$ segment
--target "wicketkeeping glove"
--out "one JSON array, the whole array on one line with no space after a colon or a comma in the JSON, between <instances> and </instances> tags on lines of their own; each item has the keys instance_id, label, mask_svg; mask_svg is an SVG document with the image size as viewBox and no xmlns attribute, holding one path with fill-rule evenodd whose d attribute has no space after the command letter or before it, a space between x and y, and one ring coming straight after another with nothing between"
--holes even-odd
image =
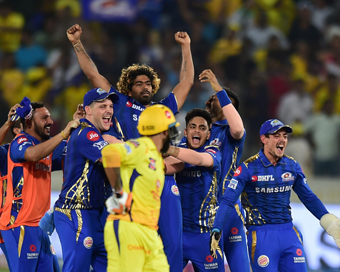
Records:
<instances>
[{"instance_id":1,"label":"wicketkeeping glove","mask_svg":"<svg viewBox=\"0 0 340 272\"><path fill-rule=\"evenodd\" d=\"M217 255L216 251L221 251L221 249L219 247L219 243L221 236L221 231L215 228L214 228L211 233L210 238L210 252L212 256L212 257L217 259Z\"/></svg>"},{"instance_id":2,"label":"wicketkeeping glove","mask_svg":"<svg viewBox=\"0 0 340 272\"><path fill-rule=\"evenodd\" d=\"M335 241L335 242L340 249L340 219L335 216L335 215L328 213L329 214L325 214L320 220L320 224L329 235L332 236Z\"/></svg>"},{"instance_id":3,"label":"wicketkeeping glove","mask_svg":"<svg viewBox=\"0 0 340 272\"><path fill-rule=\"evenodd\" d=\"M54 207L50 209L49 209L41 219L39 223L39 227L46 233L51 236L55 228L54 221Z\"/></svg>"},{"instance_id":4,"label":"wicketkeeping glove","mask_svg":"<svg viewBox=\"0 0 340 272\"><path fill-rule=\"evenodd\" d=\"M123 215L130 211L132 199L132 193L127 193L122 190L120 193L115 193L106 200L107 211L111 214L123 214Z\"/></svg>"}]
</instances>

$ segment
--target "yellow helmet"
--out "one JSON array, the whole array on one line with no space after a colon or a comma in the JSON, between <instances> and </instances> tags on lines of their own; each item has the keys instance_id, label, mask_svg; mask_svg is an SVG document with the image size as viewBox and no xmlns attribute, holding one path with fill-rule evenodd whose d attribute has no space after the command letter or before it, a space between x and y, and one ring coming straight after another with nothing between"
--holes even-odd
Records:
<instances>
[{"instance_id":1,"label":"yellow helmet","mask_svg":"<svg viewBox=\"0 0 340 272\"><path fill-rule=\"evenodd\" d=\"M154 135L164 131L169 130L169 134L170 138L177 137L179 134L177 128L180 124L177 122L173 113L169 108L161 104L156 104L147 108L141 113L137 127L139 134L146 136Z\"/></svg>"}]
</instances>

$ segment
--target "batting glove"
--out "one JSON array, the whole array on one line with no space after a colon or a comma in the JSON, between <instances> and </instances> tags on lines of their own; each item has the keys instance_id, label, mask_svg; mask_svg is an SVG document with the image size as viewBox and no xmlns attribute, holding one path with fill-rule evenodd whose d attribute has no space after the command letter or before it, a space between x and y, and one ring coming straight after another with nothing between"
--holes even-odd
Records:
<instances>
[{"instance_id":1,"label":"batting glove","mask_svg":"<svg viewBox=\"0 0 340 272\"><path fill-rule=\"evenodd\" d=\"M126 213L130 211L132 199L132 193L127 193L122 190L121 192L117 193L115 193L106 200L107 211L111 214L121 214L125 215Z\"/></svg>"},{"instance_id":2,"label":"batting glove","mask_svg":"<svg viewBox=\"0 0 340 272\"><path fill-rule=\"evenodd\" d=\"M335 241L335 242L340 249L340 219L335 216L335 215L328 213L329 214L325 214L320 220L320 224L329 235L332 236Z\"/></svg>"}]
</instances>

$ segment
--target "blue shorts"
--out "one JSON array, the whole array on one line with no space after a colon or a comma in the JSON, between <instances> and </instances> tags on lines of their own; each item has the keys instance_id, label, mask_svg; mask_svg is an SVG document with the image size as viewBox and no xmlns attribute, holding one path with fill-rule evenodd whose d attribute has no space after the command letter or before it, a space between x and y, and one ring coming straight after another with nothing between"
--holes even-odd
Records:
<instances>
[{"instance_id":1,"label":"blue shorts","mask_svg":"<svg viewBox=\"0 0 340 272\"><path fill-rule=\"evenodd\" d=\"M241 218L238 213L244 216L244 211L239 199L236 204L237 209L233 209L228 220L223 229L223 239L224 251L231 271L235 271L250 272L250 264L247 247L246 236L243 222Z\"/></svg>"},{"instance_id":2,"label":"blue shorts","mask_svg":"<svg viewBox=\"0 0 340 272\"><path fill-rule=\"evenodd\" d=\"M55 207L54 216L54 220L57 232L61 243L63 255L63 271L89 271L91 265L95 271L106 271L107 267L107 256L104 244L104 227L107 215L106 209L76 210L60 210Z\"/></svg>"},{"instance_id":3,"label":"blue shorts","mask_svg":"<svg viewBox=\"0 0 340 272\"><path fill-rule=\"evenodd\" d=\"M213 258L210 253L210 233L194 233L183 231L183 269L187 265L188 261L191 261L195 271L217 271L224 272L225 270L224 264L223 249L223 245L220 240L220 246L221 250L217 254L217 259Z\"/></svg>"},{"instance_id":4,"label":"blue shorts","mask_svg":"<svg viewBox=\"0 0 340 272\"><path fill-rule=\"evenodd\" d=\"M170 272L183 272L182 263L183 259L182 238L183 229L182 222L182 212L180 198L180 194L175 180L173 176L169 176L165 175L165 181L163 191L161 197L161 205L159 223L158 221L159 229L159 233L162 239L164 247L164 251L167 257L168 262L170 267Z\"/></svg>"},{"instance_id":5,"label":"blue shorts","mask_svg":"<svg viewBox=\"0 0 340 272\"><path fill-rule=\"evenodd\" d=\"M249 255L253 272L307 272L307 268L305 254L302 244L302 234L294 227L292 223L287 223L285 224L277 224L258 226L253 226L249 227L247 236L248 238L248 247Z\"/></svg>"},{"instance_id":6,"label":"blue shorts","mask_svg":"<svg viewBox=\"0 0 340 272\"><path fill-rule=\"evenodd\" d=\"M40 227L20 226L9 230L1 231L6 247L12 270L16 272L19 271L27 272L42 271L40 272L49 271L54 271L53 264L53 260L55 257L55 252L47 234L42 231Z\"/></svg>"}]
</instances>

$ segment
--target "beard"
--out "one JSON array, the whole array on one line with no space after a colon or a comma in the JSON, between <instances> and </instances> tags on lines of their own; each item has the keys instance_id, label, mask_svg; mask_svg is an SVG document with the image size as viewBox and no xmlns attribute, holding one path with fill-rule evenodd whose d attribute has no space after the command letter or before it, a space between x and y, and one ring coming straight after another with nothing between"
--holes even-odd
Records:
<instances>
[{"instance_id":1,"label":"beard","mask_svg":"<svg viewBox=\"0 0 340 272\"><path fill-rule=\"evenodd\" d=\"M35 121L33 121L34 123L34 129L35 133L36 133L41 137L43 141L49 140L50 139L50 135L45 133L44 130L47 127L40 128L42 127L39 127Z\"/></svg>"},{"instance_id":2,"label":"beard","mask_svg":"<svg viewBox=\"0 0 340 272\"><path fill-rule=\"evenodd\" d=\"M152 98L151 96L149 97L138 97L138 101L136 98L136 101L145 106L150 105L151 103Z\"/></svg>"},{"instance_id":3,"label":"beard","mask_svg":"<svg viewBox=\"0 0 340 272\"><path fill-rule=\"evenodd\" d=\"M168 135L163 144L163 146L160 151L162 154L166 153L168 150L170 146L171 140L169 136L170 135Z\"/></svg>"}]
</instances>

